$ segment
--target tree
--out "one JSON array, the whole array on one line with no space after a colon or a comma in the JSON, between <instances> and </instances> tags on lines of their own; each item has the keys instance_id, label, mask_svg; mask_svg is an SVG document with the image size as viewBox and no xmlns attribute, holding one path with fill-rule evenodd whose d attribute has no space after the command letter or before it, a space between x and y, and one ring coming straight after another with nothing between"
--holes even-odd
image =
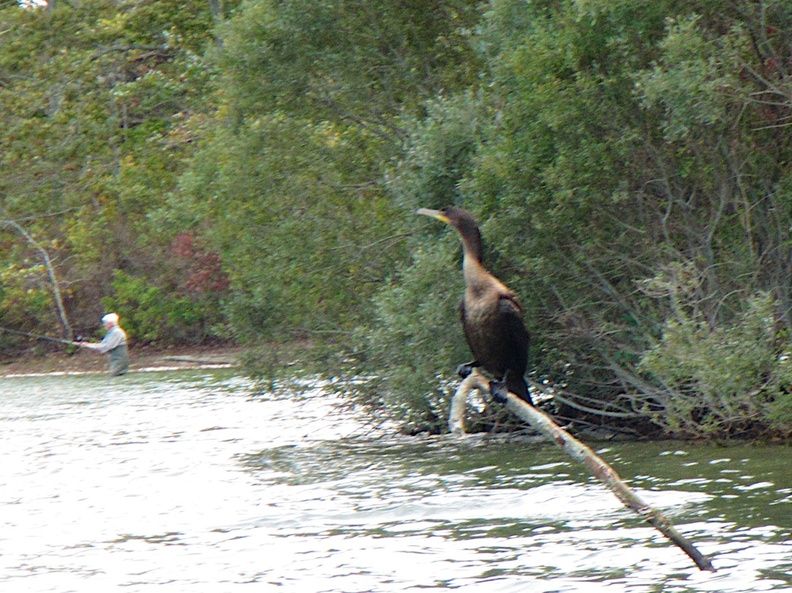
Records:
<instances>
[{"instance_id":1,"label":"tree","mask_svg":"<svg viewBox=\"0 0 792 593\"><path fill-rule=\"evenodd\" d=\"M427 7L424 2L296 1L283 2L250 2L224 24L215 63L222 74L223 102L204 149L182 181L181 207L212 228L210 233L224 260L235 262L230 272L233 294L227 303L230 319L239 337L330 336L348 343L352 330L371 317L370 297L403 257L404 215L382 184L391 163L400 157L407 120L420 116L426 98L472 81L471 50L461 41L475 18L475 2L444 2Z\"/></svg>"},{"instance_id":2,"label":"tree","mask_svg":"<svg viewBox=\"0 0 792 593\"><path fill-rule=\"evenodd\" d=\"M486 52L488 71L476 111L479 124L451 142L446 124L459 102L450 102L431 118L410 148L409 170L396 177L405 181L404 196L431 206L452 199L476 213L490 249L490 267L524 299L536 345L533 358L537 375L587 398L585 408L601 408L602 415L588 419L606 423L610 412L643 414L666 429L673 402L695 378L663 377L658 365L641 365L653 348L672 348L672 341L661 341L683 315L705 331L718 332L745 322L754 296L771 293L775 300L772 338L754 333L758 355L775 361L787 345L776 332L789 325L789 259L785 250L790 219L788 162L790 145L785 129L788 95L780 65L789 63L790 9L785 3L724 2L720 3L532 2L493 2L480 28L479 46ZM782 369L757 363L754 379L765 402L785 397L777 388ZM400 283L422 274L413 269L385 290L386 295L406 294L405 303L434 298L429 292L414 294ZM741 423L717 423L711 431L760 430L770 422L767 415ZM383 316L376 336L398 336L406 330ZM465 146L465 160L449 160L451 146ZM412 246L417 253L430 248L425 237ZM424 256L415 258L415 266L433 266ZM417 321L404 341L421 332ZM420 368L425 381L434 381L427 368Z\"/></svg>"},{"instance_id":3,"label":"tree","mask_svg":"<svg viewBox=\"0 0 792 593\"><path fill-rule=\"evenodd\" d=\"M123 269L153 285L162 284L173 263L167 248L179 230L160 227L151 216L174 186L195 139L188 130L188 121L208 105L211 72L203 66L198 53L212 41L212 18L207 4L201 0L187 5L164 0L148 3L115 3L91 0L84 2L51 4L47 10L10 8L0 11L0 176L0 203L5 219L29 221L27 229L40 243L46 243L65 286L64 306L81 328L95 328L103 297L113 293L112 270ZM17 253L10 253L0 265L14 267Z\"/></svg>"}]
</instances>

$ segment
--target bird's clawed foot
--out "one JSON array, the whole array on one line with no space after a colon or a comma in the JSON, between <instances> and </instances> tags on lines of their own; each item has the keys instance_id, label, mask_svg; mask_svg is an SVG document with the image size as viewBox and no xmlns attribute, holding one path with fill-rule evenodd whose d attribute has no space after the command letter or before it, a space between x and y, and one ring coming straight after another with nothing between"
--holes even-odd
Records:
<instances>
[{"instance_id":1,"label":"bird's clawed foot","mask_svg":"<svg viewBox=\"0 0 792 593\"><path fill-rule=\"evenodd\" d=\"M503 403L507 403L508 399L508 395L509 391L504 382L496 381L490 381L490 393L492 397L496 402Z\"/></svg>"},{"instance_id":2,"label":"bird's clawed foot","mask_svg":"<svg viewBox=\"0 0 792 593\"><path fill-rule=\"evenodd\" d=\"M459 376L463 379L467 378L472 372L474 368L481 365L476 361L467 363L461 364L457 367L456 371Z\"/></svg>"}]
</instances>

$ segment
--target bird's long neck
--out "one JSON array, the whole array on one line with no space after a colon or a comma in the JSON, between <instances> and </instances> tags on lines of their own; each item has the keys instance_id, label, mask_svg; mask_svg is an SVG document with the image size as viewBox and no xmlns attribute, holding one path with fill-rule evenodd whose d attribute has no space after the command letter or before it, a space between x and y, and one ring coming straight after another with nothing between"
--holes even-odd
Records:
<instances>
[{"instance_id":1,"label":"bird's long neck","mask_svg":"<svg viewBox=\"0 0 792 593\"><path fill-rule=\"evenodd\" d=\"M476 228L474 232L460 233L463 246L463 272L466 285L470 291L476 292L483 290L485 286L491 283L492 276L484 267L482 260L482 243L480 235Z\"/></svg>"},{"instance_id":2,"label":"bird's long neck","mask_svg":"<svg viewBox=\"0 0 792 593\"><path fill-rule=\"evenodd\" d=\"M459 233L462 241L463 247L464 259L474 261L483 266L482 261L483 253L481 236L478 229L474 228Z\"/></svg>"}]
</instances>

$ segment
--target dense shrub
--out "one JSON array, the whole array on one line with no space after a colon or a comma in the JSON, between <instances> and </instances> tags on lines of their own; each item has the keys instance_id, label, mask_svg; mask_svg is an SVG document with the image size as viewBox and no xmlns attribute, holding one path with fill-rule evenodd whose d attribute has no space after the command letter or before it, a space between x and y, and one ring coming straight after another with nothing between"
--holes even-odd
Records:
<instances>
[{"instance_id":1,"label":"dense shrub","mask_svg":"<svg viewBox=\"0 0 792 593\"><path fill-rule=\"evenodd\" d=\"M654 395L659 413L650 415L668 434L683 437L715 437L763 434L770 428L792 427L789 415L792 381L792 369L784 337L779 335L773 309L775 301L767 295L757 295L748 301L743 312L730 324L714 327L688 307L680 305L665 325L661 341L646 353L639 367L659 386Z\"/></svg>"},{"instance_id":2,"label":"dense shrub","mask_svg":"<svg viewBox=\"0 0 792 593\"><path fill-rule=\"evenodd\" d=\"M118 269L113 276L114 295L103 298L104 310L117 312L122 317L122 324L132 340L138 343L160 343L164 344L185 343L198 343L222 337L223 329L219 324L220 320L216 298L204 300L153 285L146 278L134 277Z\"/></svg>"}]
</instances>

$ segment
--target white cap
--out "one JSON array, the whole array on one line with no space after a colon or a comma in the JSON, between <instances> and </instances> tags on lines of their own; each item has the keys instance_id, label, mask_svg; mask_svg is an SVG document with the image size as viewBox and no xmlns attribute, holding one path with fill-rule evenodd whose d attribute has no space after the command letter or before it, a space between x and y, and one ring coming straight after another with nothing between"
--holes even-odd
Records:
<instances>
[{"instance_id":1,"label":"white cap","mask_svg":"<svg viewBox=\"0 0 792 593\"><path fill-rule=\"evenodd\" d=\"M108 322L115 326L116 325L118 325L119 321L119 316L115 313L109 313L105 315L101 318L102 323L108 323Z\"/></svg>"}]
</instances>

